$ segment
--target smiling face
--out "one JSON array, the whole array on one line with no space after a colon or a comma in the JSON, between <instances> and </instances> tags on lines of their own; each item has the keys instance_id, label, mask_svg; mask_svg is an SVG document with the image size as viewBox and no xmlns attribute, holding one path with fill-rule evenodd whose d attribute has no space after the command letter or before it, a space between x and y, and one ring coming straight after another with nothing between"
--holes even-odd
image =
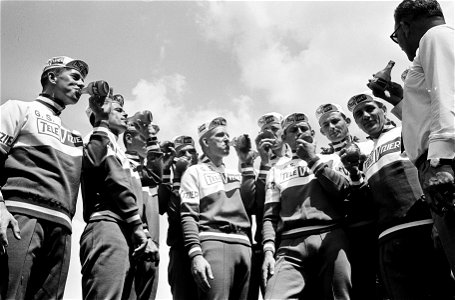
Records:
<instances>
[{"instance_id":1,"label":"smiling face","mask_svg":"<svg viewBox=\"0 0 455 300\"><path fill-rule=\"evenodd\" d=\"M57 74L50 72L48 76L53 84L53 95L56 100L62 102L59 104L67 105L76 104L79 100L81 95L81 91L84 86L84 79L80 73L80 72L74 69L65 68L63 71Z\"/></svg>"},{"instance_id":2,"label":"smiling face","mask_svg":"<svg viewBox=\"0 0 455 300\"><path fill-rule=\"evenodd\" d=\"M356 123L359 127L362 130L370 136L376 139L381 133L386 121L386 108L374 101L366 101L368 102L363 102L357 105L353 111L353 115Z\"/></svg>"},{"instance_id":3,"label":"smiling face","mask_svg":"<svg viewBox=\"0 0 455 300\"><path fill-rule=\"evenodd\" d=\"M127 114L124 110L122 106L117 102L113 101L112 104L112 109L109 115L108 124L109 122L109 128L114 134L118 135L124 132L127 128Z\"/></svg>"},{"instance_id":4,"label":"smiling face","mask_svg":"<svg viewBox=\"0 0 455 300\"><path fill-rule=\"evenodd\" d=\"M348 127L351 122L349 118L345 118L340 112L330 112L320 118L319 122L320 128L320 132L325 136L332 142L338 142L343 140L349 133Z\"/></svg>"}]
</instances>

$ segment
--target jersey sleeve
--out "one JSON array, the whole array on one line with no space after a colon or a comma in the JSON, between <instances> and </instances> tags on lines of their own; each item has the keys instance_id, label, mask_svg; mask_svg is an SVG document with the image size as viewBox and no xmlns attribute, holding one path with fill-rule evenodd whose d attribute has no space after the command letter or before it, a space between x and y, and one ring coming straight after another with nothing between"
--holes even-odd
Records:
<instances>
[{"instance_id":1,"label":"jersey sleeve","mask_svg":"<svg viewBox=\"0 0 455 300\"><path fill-rule=\"evenodd\" d=\"M240 189L242 201L246 210L248 214L252 214L255 207L255 194L256 190L255 183L255 176L254 169L252 164L248 164L242 163L241 166L241 170L242 180Z\"/></svg>"},{"instance_id":2,"label":"jersey sleeve","mask_svg":"<svg viewBox=\"0 0 455 300\"><path fill-rule=\"evenodd\" d=\"M19 105L19 101L9 100L0 106L0 169L2 174L4 173L3 166L6 159L14 142L19 135L22 127L25 122L26 122L28 113L28 106L23 106ZM3 197L0 190L0 201Z\"/></svg>"},{"instance_id":3,"label":"jersey sleeve","mask_svg":"<svg viewBox=\"0 0 455 300\"><path fill-rule=\"evenodd\" d=\"M310 162L308 165L313 173L317 179L328 193L333 197L337 199L345 199L349 191L349 183L348 178L333 169L329 164L333 164L333 161L325 161L319 158L313 162Z\"/></svg>"},{"instance_id":4,"label":"jersey sleeve","mask_svg":"<svg viewBox=\"0 0 455 300\"><path fill-rule=\"evenodd\" d=\"M136 198L130 183L131 170L125 170L120 162L116 157L107 133L108 128L101 126L93 129L93 133L84 149L84 166L89 173L91 168L100 168L104 170L105 176L104 182L106 195L112 200L113 210L116 213L127 223L131 225L141 225L142 223L136 202Z\"/></svg>"},{"instance_id":5,"label":"jersey sleeve","mask_svg":"<svg viewBox=\"0 0 455 300\"><path fill-rule=\"evenodd\" d=\"M181 179L181 185L179 190L181 201L181 219L184 244L188 252L189 257L192 258L197 255L202 255L202 250L199 235L199 228L200 198L198 179L197 166L192 166L186 170Z\"/></svg>"},{"instance_id":6,"label":"jersey sleeve","mask_svg":"<svg viewBox=\"0 0 455 300\"><path fill-rule=\"evenodd\" d=\"M276 182L276 176L277 171L275 167L272 167L267 177L266 184L266 188L264 208L263 225L262 233L263 237L263 248L264 252L269 251L275 252L275 242L277 225L280 218L279 212L281 207L280 204L280 190Z\"/></svg>"}]
</instances>

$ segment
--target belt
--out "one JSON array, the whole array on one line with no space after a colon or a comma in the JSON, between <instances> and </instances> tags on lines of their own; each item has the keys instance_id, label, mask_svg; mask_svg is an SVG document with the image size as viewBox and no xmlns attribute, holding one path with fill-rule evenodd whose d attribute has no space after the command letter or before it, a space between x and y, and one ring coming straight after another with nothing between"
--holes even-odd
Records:
<instances>
[{"instance_id":1,"label":"belt","mask_svg":"<svg viewBox=\"0 0 455 300\"><path fill-rule=\"evenodd\" d=\"M415 163L415 166L418 168L422 165L427 161L428 154L428 150L425 151L425 152L418 157ZM439 159L439 165L447 165L452 166L453 169L454 167L455 161L455 157L454 159Z\"/></svg>"},{"instance_id":2,"label":"belt","mask_svg":"<svg viewBox=\"0 0 455 300\"><path fill-rule=\"evenodd\" d=\"M209 225L209 228L203 229L201 230L205 231L209 231L213 230L218 231L224 233L233 233L244 234L249 235L250 231L249 228L246 228L240 227L230 223L231 224L219 225Z\"/></svg>"}]
</instances>

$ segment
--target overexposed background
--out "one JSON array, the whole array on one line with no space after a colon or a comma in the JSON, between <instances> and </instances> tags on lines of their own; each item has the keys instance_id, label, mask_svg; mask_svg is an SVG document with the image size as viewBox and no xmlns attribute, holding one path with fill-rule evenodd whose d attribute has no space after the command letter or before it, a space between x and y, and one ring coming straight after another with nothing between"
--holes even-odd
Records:
<instances>
[{"instance_id":1,"label":"overexposed background","mask_svg":"<svg viewBox=\"0 0 455 300\"><path fill-rule=\"evenodd\" d=\"M160 140L171 139L176 135L185 134L197 137L196 127L216 116L224 116L228 121L232 137L246 132L254 137L258 131L257 120L265 112L276 111L284 115L294 112L306 112L316 130L319 146L327 146L327 141L319 132L314 113L319 105L330 102L341 104L346 111L346 103L352 95L367 90L366 85L372 74L385 67L389 59L396 62L392 75L393 80L401 83L400 74L410 65L405 55L389 38L394 29L393 11L400 1L334 1L248 2L138 1L1 1L1 104L10 99L33 100L41 90L39 80L43 66L50 57L64 55L84 60L89 64L90 70L86 81L107 80L114 88L114 92L123 94L126 100L125 109L131 114L139 110L149 109L154 113L155 122L161 126ZM72 258L65 299L81 299L79 251L79 241L84 225L79 202L74 224ZM62 116L68 127L78 129L84 136L91 128L84 112L88 96L83 96L79 103L65 110ZM168 250L165 244L167 221L165 215L161 219L161 260L158 299L171 299L167 278ZM453 26L454 1L440 1L447 22ZM364 140L365 135L353 124L350 131ZM226 161L233 167L237 163L233 153Z\"/></svg>"}]
</instances>

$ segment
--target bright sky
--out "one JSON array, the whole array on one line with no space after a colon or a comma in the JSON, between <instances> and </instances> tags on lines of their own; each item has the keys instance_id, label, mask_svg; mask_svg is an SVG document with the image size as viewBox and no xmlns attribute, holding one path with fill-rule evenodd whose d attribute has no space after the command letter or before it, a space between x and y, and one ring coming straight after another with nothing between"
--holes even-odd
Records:
<instances>
[{"instance_id":1,"label":"bright sky","mask_svg":"<svg viewBox=\"0 0 455 300\"><path fill-rule=\"evenodd\" d=\"M227 118L231 137L245 133L254 136L258 133L257 119L266 112L276 111L284 115L294 112L305 112L315 130L319 132L314 113L319 105L330 102L339 103L347 112L346 103L352 95L367 90L366 85L372 74L385 67L389 59L396 62L392 75L393 80L401 83L400 76L409 64L405 55L389 38L394 29L393 12L399 1L305 2L222 2L44 1L1 1L1 104L10 99L33 100L41 90L39 80L43 66L51 56L65 55L86 61L90 68L86 81L105 80L126 99L125 110L132 115L139 110L150 109L161 128L159 137L163 140L182 134L197 136L196 127L218 115ZM79 239L83 226L80 205L74 223L72 259L65 299L81 299L79 252ZM89 132L90 126L84 111L87 106L87 96L83 96L79 103L67 109L62 115L64 122L71 128L76 128L84 135ZM167 280L168 249L165 244L166 217L162 217L161 254L159 299L171 298ZM454 25L454 1L441 2L447 24ZM364 140L365 135L353 124L350 131ZM318 133L317 138L319 147L327 145L326 139ZM232 165L236 165L233 153L227 161Z\"/></svg>"}]
</instances>

